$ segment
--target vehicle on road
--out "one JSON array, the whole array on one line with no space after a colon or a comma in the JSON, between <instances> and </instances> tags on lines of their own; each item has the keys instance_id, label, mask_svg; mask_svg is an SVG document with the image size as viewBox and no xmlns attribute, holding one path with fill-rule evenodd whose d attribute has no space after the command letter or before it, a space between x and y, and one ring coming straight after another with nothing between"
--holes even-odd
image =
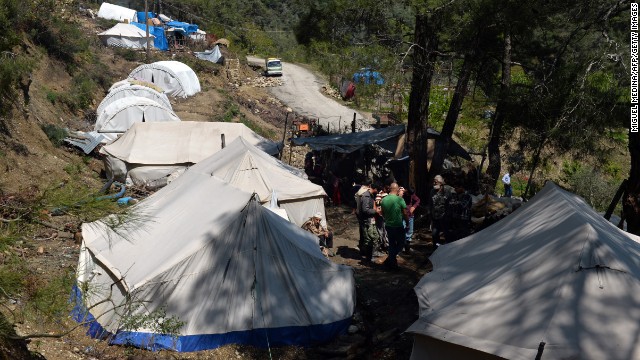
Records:
<instances>
[{"instance_id":1,"label":"vehicle on road","mask_svg":"<svg viewBox=\"0 0 640 360\"><path fill-rule=\"evenodd\" d=\"M276 58L267 58L265 62L265 75L268 76L282 76L282 64L280 59Z\"/></svg>"}]
</instances>

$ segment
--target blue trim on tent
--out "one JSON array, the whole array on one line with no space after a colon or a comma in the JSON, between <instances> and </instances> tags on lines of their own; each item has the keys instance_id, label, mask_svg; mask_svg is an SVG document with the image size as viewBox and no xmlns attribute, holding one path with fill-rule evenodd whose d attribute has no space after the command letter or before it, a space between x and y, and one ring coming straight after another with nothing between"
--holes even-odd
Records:
<instances>
[{"instance_id":1,"label":"blue trim on tent","mask_svg":"<svg viewBox=\"0 0 640 360\"><path fill-rule=\"evenodd\" d=\"M307 326L292 326L266 329L262 328L218 334L189 335L176 337L169 335L141 332L118 331L115 335L106 331L86 308L83 303L80 289L75 284L72 290L71 301L76 302L72 312L73 319L78 322L84 323L87 328L87 334L93 338L108 339L109 344L126 345L154 351L163 350L174 350L180 352L189 352L213 349L229 344L237 344L250 345L262 348L287 345L312 346L328 342L337 336L345 333L351 322L351 318L345 319L328 324L319 324Z\"/></svg>"},{"instance_id":2,"label":"blue trim on tent","mask_svg":"<svg viewBox=\"0 0 640 360\"><path fill-rule=\"evenodd\" d=\"M159 27L149 26L149 33L154 36L154 47L160 50L165 51L169 49L168 41L165 35L164 27ZM146 32L146 25L143 23L131 22L131 24L137 27Z\"/></svg>"},{"instance_id":3,"label":"blue trim on tent","mask_svg":"<svg viewBox=\"0 0 640 360\"><path fill-rule=\"evenodd\" d=\"M171 21L165 24L168 25L166 26L173 27L178 29L182 29L187 35L194 33L198 30L198 25L194 24L191 24L178 21Z\"/></svg>"}]
</instances>

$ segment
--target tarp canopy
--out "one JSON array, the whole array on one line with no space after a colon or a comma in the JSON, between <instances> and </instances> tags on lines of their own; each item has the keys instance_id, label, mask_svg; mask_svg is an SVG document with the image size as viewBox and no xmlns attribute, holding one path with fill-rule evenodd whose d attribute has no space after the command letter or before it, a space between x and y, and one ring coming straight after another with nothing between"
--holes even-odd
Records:
<instances>
[{"instance_id":1,"label":"tarp canopy","mask_svg":"<svg viewBox=\"0 0 640 360\"><path fill-rule=\"evenodd\" d=\"M146 33L134 25L122 23L119 23L109 29L97 35L99 37L104 45L107 46L135 49L145 49L147 45ZM150 41L154 41L153 37L150 33Z\"/></svg>"},{"instance_id":2,"label":"tarp canopy","mask_svg":"<svg viewBox=\"0 0 640 360\"><path fill-rule=\"evenodd\" d=\"M353 82L358 83L370 84L383 85L384 83L384 79L378 71L373 70L369 68L362 68L357 72L353 74Z\"/></svg>"},{"instance_id":3,"label":"tarp canopy","mask_svg":"<svg viewBox=\"0 0 640 360\"><path fill-rule=\"evenodd\" d=\"M203 52L194 52L195 56L200 59L209 61L215 63L217 63L221 61L222 57L222 55L218 45L216 45L212 50L208 50Z\"/></svg>"},{"instance_id":4,"label":"tarp canopy","mask_svg":"<svg viewBox=\"0 0 640 360\"><path fill-rule=\"evenodd\" d=\"M112 20L116 20L120 22L126 22L124 21L132 22L137 21L137 13L135 10L105 2L103 2L100 7L98 13L97 17Z\"/></svg>"},{"instance_id":5,"label":"tarp canopy","mask_svg":"<svg viewBox=\"0 0 640 360\"><path fill-rule=\"evenodd\" d=\"M77 321L96 320L88 329L93 337L108 337L110 343L157 350L168 349L184 352L211 349L230 343L254 345L260 347L290 345L314 345L328 341L348 328L355 305L355 286L352 267L332 263L321 254L316 237L260 205L252 196L206 173L188 170L180 179L135 205L134 212L145 217L140 224L112 229L113 217L82 225L83 241L80 252L77 275L76 298L80 303L74 314ZM143 316L163 308L166 316L185 323L177 337L155 333L150 328L122 329L122 322L134 316Z\"/></svg>"},{"instance_id":6,"label":"tarp canopy","mask_svg":"<svg viewBox=\"0 0 640 360\"><path fill-rule=\"evenodd\" d=\"M639 359L640 353L640 237L622 231L599 215L581 198L548 181L543 189L530 201L499 222L464 239L439 247L430 258L434 270L423 277L415 288L420 307L420 317L407 331L416 335L411 359L535 359L542 345L541 359Z\"/></svg>"},{"instance_id":7,"label":"tarp canopy","mask_svg":"<svg viewBox=\"0 0 640 360\"><path fill-rule=\"evenodd\" d=\"M405 130L404 125L399 125L384 128L345 134L335 134L324 136L297 138L291 139L295 145L308 145L314 150L327 150L332 149L335 151L343 153L350 153L368 145L377 144L382 146L385 141L390 141L389 146L384 146L387 150L394 151L397 142L396 138L404 134Z\"/></svg>"},{"instance_id":8,"label":"tarp canopy","mask_svg":"<svg viewBox=\"0 0 640 360\"><path fill-rule=\"evenodd\" d=\"M133 96L116 100L105 108L102 113L98 114L94 130L104 135L107 141L113 140L119 135L125 132L135 123L144 122L181 121L171 110L152 100L137 96Z\"/></svg>"},{"instance_id":9,"label":"tarp canopy","mask_svg":"<svg viewBox=\"0 0 640 360\"><path fill-rule=\"evenodd\" d=\"M166 95L146 86L127 83L126 85L112 88L99 105L96 111L96 114L101 114L108 105L120 99L133 96L143 97L154 101L172 111L172 107Z\"/></svg>"},{"instance_id":10,"label":"tarp canopy","mask_svg":"<svg viewBox=\"0 0 640 360\"><path fill-rule=\"evenodd\" d=\"M185 64L178 61L161 61L153 63L141 65L134 69L128 76L132 78L150 82L159 86L163 89L168 96L181 97L185 98L193 95L201 91L200 84L197 76L193 70Z\"/></svg>"},{"instance_id":11,"label":"tarp canopy","mask_svg":"<svg viewBox=\"0 0 640 360\"><path fill-rule=\"evenodd\" d=\"M198 25L177 21L171 21L166 23L167 26L172 27L188 35L197 32L198 28Z\"/></svg>"},{"instance_id":12,"label":"tarp canopy","mask_svg":"<svg viewBox=\"0 0 640 360\"><path fill-rule=\"evenodd\" d=\"M248 140L239 137L226 147L208 158L199 162L187 171L196 172L215 176L245 191L257 193L261 202L268 205L274 190L277 194L279 206L286 209L290 220L300 226L310 217L318 212L325 213L324 198L326 194L323 188L301 177L302 171L291 167L250 144ZM175 182L183 180L178 178Z\"/></svg>"},{"instance_id":13,"label":"tarp canopy","mask_svg":"<svg viewBox=\"0 0 640 360\"><path fill-rule=\"evenodd\" d=\"M149 33L154 36L153 45L157 49L164 51L167 51L169 48L168 41L165 34L164 28L161 26L149 26ZM147 30L146 27L148 26L143 23L133 22L131 24L141 29L145 35Z\"/></svg>"}]
</instances>

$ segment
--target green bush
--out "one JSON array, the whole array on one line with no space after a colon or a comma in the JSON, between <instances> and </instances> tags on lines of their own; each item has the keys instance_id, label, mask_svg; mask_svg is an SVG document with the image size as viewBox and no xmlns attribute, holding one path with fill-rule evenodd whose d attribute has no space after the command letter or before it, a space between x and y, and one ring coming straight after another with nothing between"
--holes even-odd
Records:
<instances>
[{"instance_id":1,"label":"green bush","mask_svg":"<svg viewBox=\"0 0 640 360\"><path fill-rule=\"evenodd\" d=\"M63 139L68 136L68 131L55 125L47 124L41 126L41 128L45 133L54 146L58 147L63 144Z\"/></svg>"}]
</instances>

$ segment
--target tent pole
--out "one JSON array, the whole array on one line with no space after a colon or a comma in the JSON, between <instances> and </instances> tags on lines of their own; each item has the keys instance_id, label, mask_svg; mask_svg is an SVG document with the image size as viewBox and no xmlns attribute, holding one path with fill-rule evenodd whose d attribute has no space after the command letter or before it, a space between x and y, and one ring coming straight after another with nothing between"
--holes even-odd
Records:
<instances>
[{"instance_id":1,"label":"tent pole","mask_svg":"<svg viewBox=\"0 0 640 360\"><path fill-rule=\"evenodd\" d=\"M148 2L149 1L145 0L145 14L144 19L145 17L146 39L146 63L149 63L150 52L149 37L149 33L148 14Z\"/></svg>"}]
</instances>

